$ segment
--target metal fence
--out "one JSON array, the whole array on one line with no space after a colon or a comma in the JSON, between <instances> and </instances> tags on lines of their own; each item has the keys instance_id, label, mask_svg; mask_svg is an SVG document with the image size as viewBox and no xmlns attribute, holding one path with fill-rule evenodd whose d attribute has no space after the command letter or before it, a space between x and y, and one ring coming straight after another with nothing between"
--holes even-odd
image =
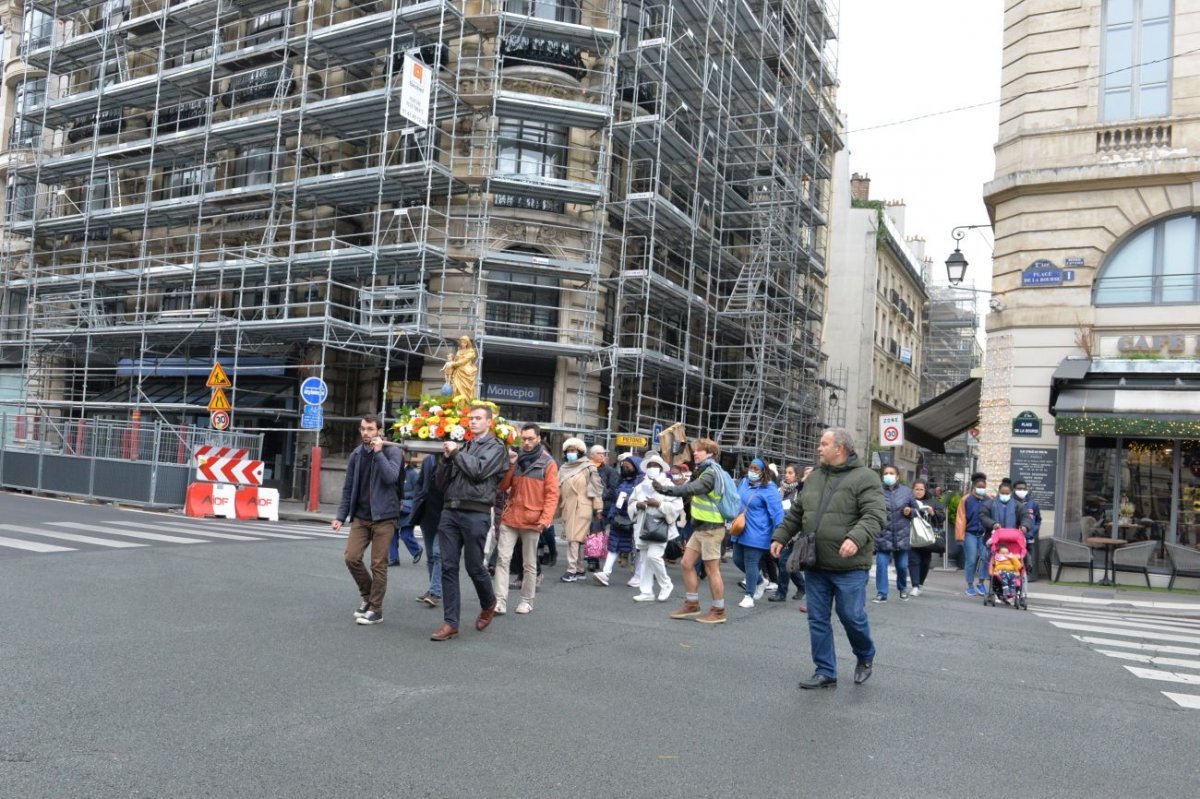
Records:
<instances>
[{"instance_id":1,"label":"metal fence","mask_svg":"<svg viewBox=\"0 0 1200 799\"><path fill-rule=\"evenodd\" d=\"M70 419L30 413L0 414L0 486L152 506L182 507L192 474L192 454L201 444L246 449L252 459L260 457L262 435L219 431L191 426L177 426L158 421L86 419Z\"/></svg>"}]
</instances>

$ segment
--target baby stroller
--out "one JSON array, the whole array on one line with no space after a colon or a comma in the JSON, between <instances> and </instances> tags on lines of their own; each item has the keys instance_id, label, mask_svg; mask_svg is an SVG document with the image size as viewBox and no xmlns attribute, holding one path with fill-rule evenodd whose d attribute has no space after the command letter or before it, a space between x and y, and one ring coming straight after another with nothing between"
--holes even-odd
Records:
<instances>
[{"instance_id":1,"label":"baby stroller","mask_svg":"<svg viewBox=\"0 0 1200 799\"><path fill-rule=\"evenodd\" d=\"M1021 570L1015 577L1013 583L1014 594L1011 604L1014 609L1027 610L1027 578L1025 564L1027 549L1024 532L1018 529L998 529L992 533L988 546L990 551L988 562L989 575L999 547L1006 546L1011 554L1021 560ZM993 575L990 579L991 590L984 598L984 605L996 606L998 598L1008 604L1008 600L1004 595L1004 586L999 576Z\"/></svg>"}]
</instances>

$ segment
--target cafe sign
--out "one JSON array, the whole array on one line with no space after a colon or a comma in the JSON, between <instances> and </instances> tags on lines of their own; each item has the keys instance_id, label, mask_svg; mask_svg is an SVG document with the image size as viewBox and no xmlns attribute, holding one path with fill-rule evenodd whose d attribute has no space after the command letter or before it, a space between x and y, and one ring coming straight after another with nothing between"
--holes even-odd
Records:
<instances>
[{"instance_id":1,"label":"cafe sign","mask_svg":"<svg viewBox=\"0 0 1200 799\"><path fill-rule=\"evenodd\" d=\"M1117 352L1126 355L1147 354L1181 356L1200 353L1200 334L1180 332L1170 332L1168 333L1145 333L1120 336L1117 340Z\"/></svg>"},{"instance_id":2,"label":"cafe sign","mask_svg":"<svg viewBox=\"0 0 1200 799\"><path fill-rule=\"evenodd\" d=\"M1042 421L1033 411L1023 411L1012 419L1011 435L1018 437L1040 437L1042 433Z\"/></svg>"}]
</instances>

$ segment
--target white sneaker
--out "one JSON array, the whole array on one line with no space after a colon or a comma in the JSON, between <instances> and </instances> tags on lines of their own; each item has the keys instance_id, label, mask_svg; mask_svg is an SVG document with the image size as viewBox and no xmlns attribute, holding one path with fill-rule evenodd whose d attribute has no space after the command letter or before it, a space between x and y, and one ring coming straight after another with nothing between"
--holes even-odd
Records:
<instances>
[{"instance_id":1,"label":"white sneaker","mask_svg":"<svg viewBox=\"0 0 1200 799\"><path fill-rule=\"evenodd\" d=\"M515 610L515 613L520 614L527 614L531 612L532 608L531 604L525 601L522 601Z\"/></svg>"},{"instance_id":2,"label":"white sneaker","mask_svg":"<svg viewBox=\"0 0 1200 799\"><path fill-rule=\"evenodd\" d=\"M633 588L640 588L640 581L636 576L631 578L627 583L627 586Z\"/></svg>"},{"instance_id":3,"label":"white sneaker","mask_svg":"<svg viewBox=\"0 0 1200 799\"><path fill-rule=\"evenodd\" d=\"M761 599L767 590L768 590L766 584L760 583L757 587L753 595L753 599L757 600Z\"/></svg>"},{"instance_id":4,"label":"white sneaker","mask_svg":"<svg viewBox=\"0 0 1200 799\"><path fill-rule=\"evenodd\" d=\"M912 597L916 597L920 595L920 586L914 586L911 590L909 594Z\"/></svg>"},{"instance_id":5,"label":"white sneaker","mask_svg":"<svg viewBox=\"0 0 1200 799\"><path fill-rule=\"evenodd\" d=\"M494 613L495 616L501 616L506 615L506 601L497 601Z\"/></svg>"},{"instance_id":6,"label":"white sneaker","mask_svg":"<svg viewBox=\"0 0 1200 799\"><path fill-rule=\"evenodd\" d=\"M595 582L600 585L605 586L609 586L609 575L603 571L592 572L592 577Z\"/></svg>"},{"instance_id":7,"label":"white sneaker","mask_svg":"<svg viewBox=\"0 0 1200 799\"><path fill-rule=\"evenodd\" d=\"M633 597L633 600L637 602L652 602L656 599L652 593L639 593Z\"/></svg>"},{"instance_id":8,"label":"white sneaker","mask_svg":"<svg viewBox=\"0 0 1200 799\"><path fill-rule=\"evenodd\" d=\"M660 602L664 602L669 599L673 591L673 583L660 588L660 590L657 599Z\"/></svg>"},{"instance_id":9,"label":"white sneaker","mask_svg":"<svg viewBox=\"0 0 1200 799\"><path fill-rule=\"evenodd\" d=\"M755 602L754 598L747 594L739 603L738 607L743 608L752 608L755 606Z\"/></svg>"},{"instance_id":10,"label":"white sneaker","mask_svg":"<svg viewBox=\"0 0 1200 799\"><path fill-rule=\"evenodd\" d=\"M767 582L764 590L768 592L773 592L778 589L778 585L773 582Z\"/></svg>"}]
</instances>

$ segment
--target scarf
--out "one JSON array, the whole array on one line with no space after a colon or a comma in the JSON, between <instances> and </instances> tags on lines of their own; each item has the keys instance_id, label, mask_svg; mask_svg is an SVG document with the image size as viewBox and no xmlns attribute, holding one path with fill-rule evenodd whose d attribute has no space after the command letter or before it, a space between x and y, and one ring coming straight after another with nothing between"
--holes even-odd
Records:
<instances>
[{"instance_id":1,"label":"scarf","mask_svg":"<svg viewBox=\"0 0 1200 799\"><path fill-rule=\"evenodd\" d=\"M518 466L518 471L522 473L527 472L530 468L542 454L544 448L539 447L531 452L519 451L517 460Z\"/></svg>"},{"instance_id":2,"label":"scarf","mask_svg":"<svg viewBox=\"0 0 1200 799\"><path fill-rule=\"evenodd\" d=\"M559 480L560 486L564 484L572 477L576 475L580 472L595 468L591 461L582 458L572 462L568 461L564 461L559 468ZM592 494L589 480L589 496Z\"/></svg>"}]
</instances>

